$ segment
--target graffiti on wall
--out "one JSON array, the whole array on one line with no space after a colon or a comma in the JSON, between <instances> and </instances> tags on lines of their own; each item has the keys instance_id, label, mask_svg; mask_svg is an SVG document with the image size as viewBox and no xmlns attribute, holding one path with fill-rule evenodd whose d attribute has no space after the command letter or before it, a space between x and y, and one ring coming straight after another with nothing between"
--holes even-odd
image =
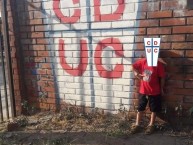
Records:
<instances>
[{"instance_id":1,"label":"graffiti on wall","mask_svg":"<svg viewBox=\"0 0 193 145\"><path fill-rule=\"evenodd\" d=\"M96 52L94 56L96 67L100 76L106 78L118 78L122 77L123 68L123 64L117 64L113 71L109 71L104 68L102 62L101 57L103 49L109 46L110 46L115 49L114 50L117 55L117 57L123 57L123 49L122 45L119 40L120 39L112 38L106 38L108 39L101 40L98 44L95 50ZM87 44L86 40L80 40L80 48L81 53L80 60L78 67L74 68L71 68L67 63L65 59L65 43L61 38L59 43L60 47L59 49L60 53L60 61L61 65L65 71L74 76L82 76L84 72L86 69L88 62L88 51ZM123 0L118 0L118 2L117 9L111 14L101 14L100 8L101 4L100 0L94 0L94 20L95 22L100 21L100 22L105 21L115 21L120 19L124 12L125 6L125 1ZM72 16L68 17L63 14L60 8L60 4L61 0L54 0L53 3L53 8L54 12L59 20L63 23L77 23L81 16L81 12L80 8L76 9L74 9ZM74 5L75 4L80 3L80 0L72 0ZM109 44L109 42L113 42L115 44Z\"/></svg>"},{"instance_id":2,"label":"graffiti on wall","mask_svg":"<svg viewBox=\"0 0 193 145\"><path fill-rule=\"evenodd\" d=\"M69 99L78 101L80 100L89 103L85 105L92 106L93 101L95 103L95 107L115 109L120 103L131 104L130 100L133 89L133 78L131 70L131 65L134 54L133 52L134 36L138 28L134 28L137 15L138 5L137 0L134 3L129 0L84 0L86 1L79 0L52 0L43 2L43 7L45 11L45 19L44 23L47 24L46 31L46 37L50 38L49 44L56 57L53 60L54 67L56 68L60 98L67 100ZM76 84L81 82L81 85Z\"/></svg>"}]
</instances>

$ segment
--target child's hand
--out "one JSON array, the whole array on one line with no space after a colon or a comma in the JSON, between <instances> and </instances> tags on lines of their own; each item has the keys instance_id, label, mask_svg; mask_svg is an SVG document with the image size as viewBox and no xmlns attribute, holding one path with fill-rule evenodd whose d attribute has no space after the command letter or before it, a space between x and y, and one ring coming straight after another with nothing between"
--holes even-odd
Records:
<instances>
[{"instance_id":1,"label":"child's hand","mask_svg":"<svg viewBox=\"0 0 193 145\"><path fill-rule=\"evenodd\" d=\"M142 78L146 76L138 73L137 73L136 77L141 80L144 79Z\"/></svg>"}]
</instances>

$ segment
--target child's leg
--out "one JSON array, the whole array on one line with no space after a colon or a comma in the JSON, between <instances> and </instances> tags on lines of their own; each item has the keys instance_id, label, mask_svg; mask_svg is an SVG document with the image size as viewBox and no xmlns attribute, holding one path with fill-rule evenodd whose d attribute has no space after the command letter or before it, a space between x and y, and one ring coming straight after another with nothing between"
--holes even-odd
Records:
<instances>
[{"instance_id":1,"label":"child's leg","mask_svg":"<svg viewBox=\"0 0 193 145\"><path fill-rule=\"evenodd\" d=\"M138 108L137 109L138 113L137 111L136 121L136 125L140 125L140 122L142 118L144 112L148 102L148 100L145 94L140 94L139 97Z\"/></svg>"},{"instance_id":2,"label":"child's leg","mask_svg":"<svg viewBox=\"0 0 193 145\"><path fill-rule=\"evenodd\" d=\"M150 110L152 113L151 114L151 118L149 123L149 127L150 126L154 125L156 117L156 112L160 112L161 110L161 96L160 95L156 95L154 96L149 96L149 104Z\"/></svg>"},{"instance_id":3,"label":"child's leg","mask_svg":"<svg viewBox=\"0 0 193 145\"><path fill-rule=\"evenodd\" d=\"M137 112L136 120L136 124L135 125L139 126L140 124L141 118L142 120L143 112Z\"/></svg>"},{"instance_id":4,"label":"child's leg","mask_svg":"<svg viewBox=\"0 0 193 145\"><path fill-rule=\"evenodd\" d=\"M157 113L153 112L152 111L151 116L150 122L145 131L145 134L149 135L147 134L152 134L154 132L155 128L154 124L155 122L156 114Z\"/></svg>"},{"instance_id":5,"label":"child's leg","mask_svg":"<svg viewBox=\"0 0 193 145\"><path fill-rule=\"evenodd\" d=\"M153 126L155 122L156 117L156 113L154 112L151 113L151 117L150 121L149 126Z\"/></svg>"}]
</instances>

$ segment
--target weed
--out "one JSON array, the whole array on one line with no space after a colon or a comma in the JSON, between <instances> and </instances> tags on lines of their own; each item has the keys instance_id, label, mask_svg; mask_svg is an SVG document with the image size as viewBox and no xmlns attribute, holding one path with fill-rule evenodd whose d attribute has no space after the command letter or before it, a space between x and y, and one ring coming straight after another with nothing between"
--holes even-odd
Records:
<instances>
[{"instance_id":1,"label":"weed","mask_svg":"<svg viewBox=\"0 0 193 145\"><path fill-rule=\"evenodd\" d=\"M28 125L28 123L29 119L25 116L21 116L17 118L16 117L15 122L17 122L20 127L24 127Z\"/></svg>"},{"instance_id":2,"label":"weed","mask_svg":"<svg viewBox=\"0 0 193 145\"><path fill-rule=\"evenodd\" d=\"M35 104L28 104L30 103L26 100L23 100L21 104L21 105L23 109L22 109L26 115L31 115L35 113L37 109L35 106Z\"/></svg>"}]
</instances>

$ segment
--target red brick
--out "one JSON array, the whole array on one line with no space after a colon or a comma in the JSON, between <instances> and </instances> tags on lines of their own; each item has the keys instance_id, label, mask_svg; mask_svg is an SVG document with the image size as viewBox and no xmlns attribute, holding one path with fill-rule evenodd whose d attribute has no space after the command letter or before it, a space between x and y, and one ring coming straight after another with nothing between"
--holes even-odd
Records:
<instances>
[{"instance_id":1,"label":"red brick","mask_svg":"<svg viewBox=\"0 0 193 145\"><path fill-rule=\"evenodd\" d=\"M22 39L21 42L23 44L36 44L36 39Z\"/></svg>"},{"instance_id":2,"label":"red brick","mask_svg":"<svg viewBox=\"0 0 193 145\"><path fill-rule=\"evenodd\" d=\"M145 35L146 33L146 29L144 28L139 28L137 31L136 35Z\"/></svg>"},{"instance_id":3,"label":"red brick","mask_svg":"<svg viewBox=\"0 0 193 145\"><path fill-rule=\"evenodd\" d=\"M49 63L42 63L41 66L41 68L51 68L51 64Z\"/></svg>"},{"instance_id":4,"label":"red brick","mask_svg":"<svg viewBox=\"0 0 193 145\"><path fill-rule=\"evenodd\" d=\"M20 29L20 31L24 33L29 32L31 33L34 32L34 26L21 26Z\"/></svg>"},{"instance_id":5,"label":"red brick","mask_svg":"<svg viewBox=\"0 0 193 145\"><path fill-rule=\"evenodd\" d=\"M167 51L162 51L161 53L162 57L171 57L169 58L174 57L183 57L184 55L184 51L182 50L165 50Z\"/></svg>"},{"instance_id":6,"label":"red brick","mask_svg":"<svg viewBox=\"0 0 193 145\"><path fill-rule=\"evenodd\" d=\"M144 42L144 38L147 38L144 36L135 36L135 42Z\"/></svg>"},{"instance_id":7,"label":"red brick","mask_svg":"<svg viewBox=\"0 0 193 145\"><path fill-rule=\"evenodd\" d=\"M47 98L47 99L46 103L51 104L55 104L56 103L56 99L54 98Z\"/></svg>"},{"instance_id":8,"label":"red brick","mask_svg":"<svg viewBox=\"0 0 193 145\"><path fill-rule=\"evenodd\" d=\"M147 17L150 18L163 18L172 17L172 11L158 11L156 12L148 12Z\"/></svg>"},{"instance_id":9,"label":"red brick","mask_svg":"<svg viewBox=\"0 0 193 145\"><path fill-rule=\"evenodd\" d=\"M49 104L45 103L40 103L39 105L40 109L43 109L48 110L49 108Z\"/></svg>"},{"instance_id":10,"label":"red brick","mask_svg":"<svg viewBox=\"0 0 193 145\"><path fill-rule=\"evenodd\" d=\"M172 80L170 80L166 82L166 86L174 88L183 88L184 81Z\"/></svg>"},{"instance_id":11,"label":"red brick","mask_svg":"<svg viewBox=\"0 0 193 145\"><path fill-rule=\"evenodd\" d=\"M30 45L29 48L29 50L40 50L38 51L42 50L45 50L45 45Z\"/></svg>"},{"instance_id":12,"label":"red brick","mask_svg":"<svg viewBox=\"0 0 193 145\"><path fill-rule=\"evenodd\" d=\"M42 39L37 39L37 44L48 44L48 39L44 38Z\"/></svg>"},{"instance_id":13,"label":"red brick","mask_svg":"<svg viewBox=\"0 0 193 145\"><path fill-rule=\"evenodd\" d=\"M55 90L55 88L51 87L44 87L43 86L42 91L49 92L54 92Z\"/></svg>"},{"instance_id":14,"label":"red brick","mask_svg":"<svg viewBox=\"0 0 193 145\"><path fill-rule=\"evenodd\" d=\"M39 11L34 11L34 18L44 18L45 16L43 12Z\"/></svg>"},{"instance_id":15,"label":"red brick","mask_svg":"<svg viewBox=\"0 0 193 145\"><path fill-rule=\"evenodd\" d=\"M161 19L160 22L160 26L168 26L181 25L185 25L185 18L170 18L166 19Z\"/></svg>"},{"instance_id":16,"label":"red brick","mask_svg":"<svg viewBox=\"0 0 193 145\"><path fill-rule=\"evenodd\" d=\"M172 42L185 41L185 35L162 35L161 37L161 41L164 42Z\"/></svg>"},{"instance_id":17,"label":"red brick","mask_svg":"<svg viewBox=\"0 0 193 145\"><path fill-rule=\"evenodd\" d=\"M41 56L45 57L48 57L49 56L49 52L47 51L38 51L38 56L43 57Z\"/></svg>"},{"instance_id":18,"label":"red brick","mask_svg":"<svg viewBox=\"0 0 193 145\"><path fill-rule=\"evenodd\" d=\"M173 13L174 17L180 17L189 16L193 16L193 10L174 10Z\"/></svg>"},{"instance_id":19,"label":"red brick","mask_svg":"<svg viewBox=\"0 0 193 145\"><path fill-rule=\"evenodd\" d=\"M187 18L187 24L189 25L193 24L193 18L191 17L189 18Z\"/></svg>"},{"instance_id":20,"label":"red brick","mask_svg":"<svg viewBox=\"0 0 193 145\"><path fill-rule=\"evenodd\" d=\"M13 74L14 74L18 75L19 73L17 68L14 68L13 70ZM18 84L20 83L16 80L15 79L14 83L18 83Z\"/></svg>"},{"instance_id":21,"label":"red brick","mask_svg":"<svg viewBox=\"0 0 193 145\"><path fill-rule=\"evenodd\" d=\"M47 82L45 81L38 81L37 84L39 86L47 86Z\"/></svg>"},{"instance_id":22,"label":"red brick","mask_svg":"<svg viewBox=\"0 0 193 145\"><path fill-rule=\"evenodd\" d=\"M37 74L45 75L46 73L46 69L37 69Z\"/></svg>"},{"instance_id":23,"label":"red brick","mask_svg":"<svg viewBox=\"0 0 193 145\"><path fill-rule=\"evenodd\" d=\"M140 15L136 18L141 20L143 19L146 19L147 13L145 12L140 12Z\"/></svg>"},{"instance_id":24,"label":"red brick","mask_svg":"<svg viewBox=\"0 0 193 145\"><path fill-rule=\"evenodd\" d=\"M41 76L41 80L44 81L53 81L54 77L50 75L48 76L49 75L45 76Z\"/></svg>"},{"instance_id":25,"label":"red brick","mask_svg":"<svg viewBox=\"0 0 193 145\"><path fill-rule=\"evenodd\" d=\"M34 25L43 24L43 20L41 19L32 19L27 21L27 25Z\"/></svg>"},{"instance_id":26,"label":"red brick","mask_svg":"<svg viewBox=\"0 0 193 145\"><path fill-rule=\"evenodd\" d=\"M188 66L184 67L184 72L187 73L193 73L193 66Z\"/></svg>"},{"instance_id":27,"label":"red brick","mask_svg":"<svg viewBox=\"0 0 193 145\"><path fill-rule=\"evenodd\" d=\"M45 59L47 58L43 57L35 57L33 58L35 63L36 61L37 63L40 62L45 62Z\"/></svg>"},{"instance_id":28,"label":"red brick","mask_svg":"<svg viewBox=\"0 0 193 145\"><path fill-rule=\"evenodd\" d=\"M193 34L187 34L186 41L193 41Z\"/></svg>"},{"instance_id":29,"label":"red brick","mask_svg":"<svg viewBox=\"0 0 193 145\"><path fill-rule=\"evenodd\" d=\"M35 38L43 38L44 37L44 33L42 32L31 32L33 33L28 33L28 37Z\"/></svg>"},{"instance_id":30,"label":"red brick","mask_svg":"<svg viewBox=\"0 0 193 145\"><path fill-rule=\"evenodd\" d=\"M9 43L11 47L14 47L15 45L15 40L13 38L12 41L11 39Z\"/></svg>"},{"instance_id":31,"label":"red brick","mask_svg":"<svg viewBox=\"0 0 193 145\"><path fill-rule=\"evenodd\" d=\"M191 81L186 81L185 84L185 88L193 88L193 80Z\"/></svg>"},{"instance_id":32,"label":"red brick","mask_svg":"<svg viewBox=\"0 0 193 145\"><path fill-rule=\"evenodd\" d=\"M51 92L48 92L48 98L56 98L56 94Z\"/></svg>"},{"instance_id":33,"label":"red brick","mask_svg":"<svg viewBox=\"0 0 193 145\"><path fill-rule=\"evenodd\" d=\"M138 26L140 27L145 27L158 26L159 24L159 20L139 20L135 22L140 25Z\"/></svg>"},{"instance_id":34,"label":"red brick","mask_svg":"<svg viewBox=\"0 0 193 145\"><path fill-rule=\"evenodd\" d=\"M10 31L12 31L13 33L14 29L14 25L12 24L8 24L9 30Z\"/></svg>"},{"instance_id":35,"label":"red brick","mask_svg":"<svg viewBox=\"0 0 193 145\"><path fill-rule=\"evenodd\" d=\"M150 35L154 35L158 34L156 35L161 34L171 34L171 28L167 27L162 28L158 27L160 28L157 27L155 28L147 28L147 34Z\"/></svg>"},{"instance_id":36,"label":"red brick","mask_svg":"<svg viewBox=\"0 0 193 145\"><path fill-rule=\"evenodd\" d=\"M185 57L182 65L192 65L193 63L193 58L187 58L189 59L186 58ZM188 50L187 49L187 51L188 51Z\"/></svg>"},{"instance_id":37,"label":"red brick","mask_svg":"<svg viewBox=\"0 0 193 145\"><path fill-rule=\"evenodd\" d=\"M160 49L171 49L171 43L161 43L160 45Z\"/></svg>"},{"instance_id":38,"label":"red brick","mask_svg":"<svg viewBox=\"0 0 193 145\"><path fill-rule=\"evenodd\" d=\"M56 111L57 107L56 102L53 104L49 104L49 109L53 111Z\"/></svg>"},{"instance_id":39,"label":"red brick","mask_svg":"<svg viewBox=\"0 0 193 145\"><path fill-rule=\"evenodd\" d=\"M45 31L45 26L43 25L37 25L39 26L35 26L35 31L41 31L41 32Z\"/></svg>"},{"instance_id":40,"label":"red brick","mask_svg":"<svg viewBox=\"0 0 193 145\"><path fill-rule=\"evenodd\" d=\"M172 49L192 49L193 43L193 42L183 42L185 43L182 42L180 43L172 43Z\"/></svg>"},{"instance_id":41,"label":"red brick","mask_svg":"<svg viewBox=\"0 0 193 145\"><path fill-rule=\"evenodd\" d=\"M33 93L33 98L30 94L31 97L28 99L29 103L33 103L33 104L37 103L38 99L37 93L33 92L32 95Z\"/></svg>"},{"instance_id":42,"label":"red brick","mask_svg":"<svg viewBox=\"0 0 193 145\"><path fill-rule=\"evenodd\" d=\"M184 96L182 95L167 95L166 98L165 96L163 100L167 102L183 102L183 100Z\"/></svg>"},{"instance_id":43,"label":"red brick","mask_svg":"<svg viewBox=\"0 0 193 145\"><path fill-rule=\"evenodd\" d=\"M12 12L10 11L8 11L7 14L8 17L12 17Z\"/></svg>"},{"instance_id":44,"label":"red brick","mask_svg":"<svg viewBox=\"0 0 193 145\"><path fill-rule=\"evenodd\" d=\"M31 2L32 3L28 3L27 8L28 11L36 11L41 9L41 3L37 3Z\"/></svg>"},{"instance_id":45,"label":"red brick","mask_svg":"<svg viewBox=\"0 0 193 145\"><path fill-rule=\"evenodd\" d=\"M161 10L170 10L183 9L185 8L185 4L184 6L182 2L182 4L178 1L161 1Z\"/></svg>"},{"instance_id":46,"label":"red brick","mask_svg":"<svg viewBox=\"0 0 193 145\"><path fill-rule=\"evenodd\" d=\"M183 80L192 81L193 79L193 74L172 74L171 79L174 80Z\"/></svg>"},{"instance_id":47,"label":"red brick","mask_svg":"<svg viewBox=\"0 0 193 145\"><path fill-rule=\"evenodd\" d=\"M166 68L166 72L177 73L182 73L183 71L182 67L172 66L167 66Z\"/></svg>"},{"instance_id":48,"label":"red brick","mask_svg":"<svg viewBox=\"0 0 193 145\"><path fill-rule=\"evenodd\" d=\"M13 79L15 80L19 80L19 75L13 75ZM16 68L17 68L17 67L16 66Z\"/></svg>"},{"instance_id":49,"label":"red brick","mask_svg":"<svg viewBox=\"0 0 193 145\"><path fill-rule=\"evenodd\" d=\"M184 103L191 103L192 105L193 101L193 96L185 96L184 99ZM189 108L188 107L188 109L189 109Z\"/></svg>"},{"instance_id":50,"label":"red brick","mask_svg":"<svg viewBox=\"0 0 193 145\"><path fill-rule=\"evenodd\" d=\"M35 51L24 51L24 56L37 56L37 52Z\"/></svg>"},{"instance_id":51,"label":"red brick","mask_svg":"<svg viewBox=\"0 0 193 145\"><path fill-rule=\"evenodd\" d=\"M35 18L34 16L34 12L32 11L28 11L28 13L26 17L27 19L26 18L27 21Z\"/></svg>"},{"instance_id":52,"label":"red brick","mask_svg":"<svg viewBox=\"0 0 193 145\"><path fill-rule=\"evenodd\" d=\"M174 89L175 93L175 94L184 95L192 95L193 93L193 89L185 89L177 88L179 89Z\"/></svg>"},{"instance_id":53,"label":"red brick","mask_svg":"<svg viewBox=\"0 0 193 145\"><path fill-rule=\"evenodd\" d=\"M33 68L37 65L36 64L32 62L28 62L28 64L26 61L25 66L27 68ZM32 56L33 56L33 55L32 54Z\"/></svg>"},{"instance_id":54,"label":"red brick","mask_svg":"<svg viewBox=\"0 0 193 145\"><path fill-rule=\"evenodd\" d=\"M48 82L48 86L53 87L55 86L55 83L53 82L49 82L48 80L47 84Z\"/></svg>"},{"instance_id":55,"label":"red brick","mask_svg":"<svg viewBox=\"0 0 193 145\"><path fill-rule=\"evenodd\" d=\"M154 11L158 11L159 9L159 2L144 2L142 3L138 3L138 7L140 8L139 11L147 11L145 12Z\"/></svg>"},{"instance_id":56,"label":"red brick","mask_svg":"<svg viewBox=\"0 0 193 145\"><path fill-rule=\"evenodd\" d=\"M185 55L185 57L193 57L193 50L186 50Z\"/></svg>"},{"instance_id":57,"label":"red brick","mask_svg":"<svg viewBox=\"0 0 193 145\"><path fill-rule=\"evenodd\" d=\"M47 74L49 75L53 75L53 71L51 70L47 70Z\"/></svg>"},{"instance_id":58,"label":"red brick","mask_svg":"<svg viewBox=\"0 0 193 145\"><path fill-rule=\"evenodd\" d=\"M13 20L11 16L9 19L8 17L8 23L12 23L13 25Z\"/></svg>"},{"instance_id":59,"label":"red brick","mask_svg":"<svg viewBox=\"0 0 193 145\"><path fill-rule=\"evenodd\" d=\"M193 33L193 27L191 26L175 26L174 28L173 26L173 31L174 35L176 33L186 33L184 34L189 33Z\"/></svg>"}]
</instances>

